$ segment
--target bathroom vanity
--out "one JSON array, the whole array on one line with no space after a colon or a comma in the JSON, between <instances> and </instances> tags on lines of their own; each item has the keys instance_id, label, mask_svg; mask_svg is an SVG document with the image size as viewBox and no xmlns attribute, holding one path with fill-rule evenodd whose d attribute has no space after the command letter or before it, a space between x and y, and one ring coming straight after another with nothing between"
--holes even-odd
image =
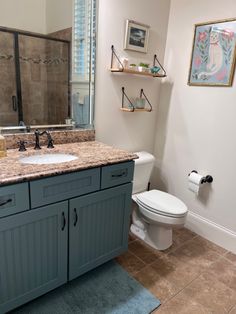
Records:
<instances>
[{"instance_id":1,"label":"bathroom vanity","mask_svg":"<svg viewBox=\"0 0 236 314\"><path fill-rule=\"evenodd\" d=\"M27 165L19 163L21 156L33 155L33 149L22 154L12 150L4 160L9 162L10 169L0 160L1 171L0 182L0 313L4 313L21 305L75 278L122 253L127 249L128 241L129 218L131 206L132 181L135 155L95 142L58 145L57 150L65 152L69 151L78 156L78 160L69 163L48 165Z\"/></svg>"}]
</instances>

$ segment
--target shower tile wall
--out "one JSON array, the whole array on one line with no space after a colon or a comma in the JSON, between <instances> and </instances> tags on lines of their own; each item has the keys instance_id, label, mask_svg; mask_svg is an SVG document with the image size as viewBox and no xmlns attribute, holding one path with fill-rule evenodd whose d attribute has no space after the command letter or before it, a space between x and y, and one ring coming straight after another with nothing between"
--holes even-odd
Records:
<instances>
[{"instance_id":1,"label":"shower tile wall","mask_svg":"<svg viewBox=\"0 0 236 314\"><path fill-rule=\"evenodd\" d=\"M47 40L46 45L46 54L49 59L47 66L47 78L48 88L47 95L49 124L61 124L65 123L65 118L69 116L69 107L68 109L69 102L68 85L69 87L68 58L69 53L68 48L68 44L63 43L63 42Z\"/></svg>"},{"instance_id":2,"label":"shower tile wall","mask_svg":"<svg viewBox=\"0 0 236 314\"><path fill-rule=\"evenodd\" d=\"M72 28L66 28L53 33L48 34L48 36L54 38L62 40L65 40L69 42L69 48L71 53L72 34ZM69 83L68 88L68 92L69 96L68 101L69 105L68 112L68 116L71 116L71 110L70 106L71 102L71 86Z\"/></svg>"},{"instance_id":3,"label":"shower tile wall","mask_svg":"<svg viewBox=\"0 0 236 314\"><path fill-rule=\"evenodd\" d=\"M60 42L28 36L20 35L19 38L20 62L21 72L22 98L24 117L24 122L26 125L33 124L56 124L65 123L65 119L68 115L68 63L68 44L66 43Z\"/></svg>"},{"instance_id":4,"label":"shower tile wall","mask_svg":"<svg viewBox=\"0 0 236 314\"><path fill-rule=\"evenodd\" d=\"M18 116L17 112L13 110L12 100L12 96L16 94L16 88L15 69L14 46L14 38L12 34L5 32L0 32L0 71L1 75L0 88L0 126L2 125L7 126L12 124L17 125L18 123Z\"/></svg>"},{"instance_id":5,"label":"shower tile wall","mask_svg":"<svg viewBox=\"0 0 236 314\"><path fill-rule=\"evenodd\" d=\"M66 40L70 42L72 41L72 28L65 28L67 29L63 29L53 33L50 33L48 36L59 39L64 40Z\"/></svg>"},{"instance_id":6,"label":"shower tile wall","mask_svg":"<svg viewBox=\"0 0 236 314\"><path fill-rule=\"evenodd\" d=\"M37 124L41 124L48 123L49 119L48 115L47 86L47 64L43 62L47 59L45 44L45 40L43 39L31 37L29 36L19 35L19 45L20 65L21 77L22 99L22 103L24 115L24 122L26 125Z\"/></svg>"}]
</instances>

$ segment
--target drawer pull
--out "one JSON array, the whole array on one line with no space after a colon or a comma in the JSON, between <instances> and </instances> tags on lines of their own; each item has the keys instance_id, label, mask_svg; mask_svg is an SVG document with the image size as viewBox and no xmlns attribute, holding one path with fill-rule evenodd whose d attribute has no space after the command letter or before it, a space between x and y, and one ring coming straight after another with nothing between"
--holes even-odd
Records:
<instances>
[{"instance_id":1,"label":"drawer pull","mask_svg":"<svg viewBox=\"0 0 236 314\"><path fill-rule=\"evenodd\" d=\"M120 174L114 174L113 173L112 178L118 178L123 177L127 175L127 172L124 172Z\"/></svg>"},{"instance_id":2,"label":"drawer pull","mask_svg":"<svg viewBox=\"0 0 236 314\"><path fill-rule=\"evenodd\" d=\"M78 221L78 216L76 208L74 208L74 216L75 214L74 218L75 216L74 222L74 226L76 226Z\"/></svg>"},{"instance_id":3,"label":"drawer pull","mask_svg":"<svg viewBox=\"0 0 236 314\"><path fill-rule=\"evenodd\" d=\"M7 199L9 200L3 201L4 202L0 203L0 206L3 206L7 204L8 203L12 202L12 199Z\"/></svg>"},{"instance_id":4,"label":"drawer pull","mask_svg":"<svg viewBox=\"0 0 236 314\"><path fill-rule=\"evenodd\" d=\"M62 231L64 231L66 225L66 221L65 214L66 213L62 212Z\"/></svg>"}]
</instances>

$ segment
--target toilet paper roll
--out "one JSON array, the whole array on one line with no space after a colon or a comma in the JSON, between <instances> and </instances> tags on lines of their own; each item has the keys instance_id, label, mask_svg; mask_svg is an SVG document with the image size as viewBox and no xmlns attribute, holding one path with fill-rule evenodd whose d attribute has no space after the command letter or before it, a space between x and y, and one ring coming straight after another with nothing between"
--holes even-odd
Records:
<instances>
[{"instance_id":1,"label":"toilet paper roll","mask_svg":"<svg viewBox=\"0 0 236 314\"><path fill-rule=\"evenodd\" d=\"M199 192L199 191L201 184L202 180L204 176L201 175L197 173L193 172L191 172L188 178L188 184L189 190L195 193L196 194L200 193Z\"/></svg>"},{"instance_id":2,"label":"toilet paper roll","mask_svg":"<svg viewBox=\"0 0 236 314\"><path fill-rule=\"evenodd\" d=\"M188 186L189 190L193 192L197 195L198 195L200 187L199 185L189 182Z\"/></svg>"}]
</instances>

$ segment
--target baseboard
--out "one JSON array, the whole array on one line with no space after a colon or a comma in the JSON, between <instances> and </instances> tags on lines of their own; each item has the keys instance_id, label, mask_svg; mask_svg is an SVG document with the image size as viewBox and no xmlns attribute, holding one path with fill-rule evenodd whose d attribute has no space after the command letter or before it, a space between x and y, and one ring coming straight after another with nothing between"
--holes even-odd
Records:
<instances>
[{"instance_id":1,"label":"baseboard","mask_svg":"<svg viewBox=\"0 0 236 314\"><path fill-rule=\"evenodd\" d=\"M192 212L188 212L187 219L185 226L189 229L193 231L203 237L228 250L236 254L236 233L228 229L209 220L197 214Z\"/></svg>"}]
</instances>

